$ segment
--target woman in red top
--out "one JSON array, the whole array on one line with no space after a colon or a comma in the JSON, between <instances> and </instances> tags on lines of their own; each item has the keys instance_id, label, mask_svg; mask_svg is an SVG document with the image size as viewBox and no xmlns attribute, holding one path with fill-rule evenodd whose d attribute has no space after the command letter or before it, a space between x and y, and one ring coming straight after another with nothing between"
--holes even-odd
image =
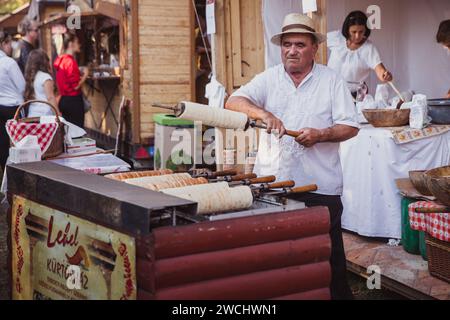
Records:
<instances>
[{"instance_id":1,"label":"woman in red top","mask_svg":"<svg viewBox=\"0 0 450 320\"><path fill-rule=\"evenodd\" d=\"M56 72L56 82L61 98L59 102L59 109L61 112L64 119L82 128L84 127L84 107L81 89L82 84L85 82L88 75L86 69L82 78L81 74L77 61L76 63L75 55L80 52L81 47L77 35L68 32L64 37L63 45L64 49L64 53L55 60L54 65Z\"/></svg>"}]
</instances>

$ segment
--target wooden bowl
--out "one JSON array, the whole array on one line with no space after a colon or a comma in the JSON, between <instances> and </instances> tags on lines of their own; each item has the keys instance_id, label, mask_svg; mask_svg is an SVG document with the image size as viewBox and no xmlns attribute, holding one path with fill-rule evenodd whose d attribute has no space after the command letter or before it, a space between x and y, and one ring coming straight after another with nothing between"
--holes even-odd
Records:
<instances>
[{"instance_id":1,"label":"wooden bowl","mask_svg":"<svg viewBox=\"0 0 450 320\"><path fill-rule=\"evenodd\" d=\"M440 202L446 206L450 206L450 166L444 166L446 167L435 168L437 169L430 170L425 173L427 186L431 192Z\"/></svg>"},{"instance_id":2,"label":"wooden bowl","mask_svg":"<svg viewBox=\"0 0 450 320\"><path fill-rule=\"evenodd\" d=\"M409 125L410 109L402 109L398 110L394 109L369 109L361 111L369 123L376 127L394 127Z\"/></svg>"},{"instance_id":3,"label":"wooden bowl","mask_svg":"<svg viewBox=\"0 0 450 320\"><path fill-rule=\"evenodd\" d=\"M428 196L432 196L431 192L428 188L425 175L426 170L421 170L423 171L411 171L409 172L409 176L410 180L418 192L419 192L423 195Z\"/></svg>"}]
</instances>

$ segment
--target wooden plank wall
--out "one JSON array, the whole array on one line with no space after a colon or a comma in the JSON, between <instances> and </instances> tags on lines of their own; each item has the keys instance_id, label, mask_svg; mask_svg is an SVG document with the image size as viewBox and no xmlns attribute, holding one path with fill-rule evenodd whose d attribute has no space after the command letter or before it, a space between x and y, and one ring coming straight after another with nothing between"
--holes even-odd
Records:
<instances>
[{"instance_id":1,"label":"wooden plank wall","mask_svg":"<svg viewBox=\"0 0 450 320\"><path fill-rule=\"evenodd\" d=\"M174 104L184 100L195 100L194 65L193 55L194 51L194 19L191 0L171 0L167 1L153 0L139 0L139 51L140 73L140 137L143 142L154 137L154 129L153 114L165 111L153 108L151 103L158 102L169 104Z\"/></svg>"},{"instance_id":2,"label":"wooden plank wall","mask_svg":"<svg viewBox=\"0 0 450 320\"><path fill-rule=\"evenodd\" d=\"M85 85L83 89L85 93L89 93L88 97L92 105L91 111L85 114L85 126L90 129L97 131L107 136L115 138L118 127L110 111L108 112L100 128L98 126L101 122L102 117L105 115L106 101L102 93L96 91L90 90L89 86ZM123 94L128 98L132 98L131 79L131 67L129 62L127 65L121 65L121 72L122 80L112 102L112 109L118 121L119 118L119 107ZM127 29L123 31L127 34L127 38L130 44L131 42L131 31L127 24L122 24L122 27ZM102 0L120 5L122 1L112 0ZM128 61L130 61L131 50L131 46L129 45L125 48L128 52L129 57ZM99 88L99 82L94 85Z\"/></svg>"}]
</instances>

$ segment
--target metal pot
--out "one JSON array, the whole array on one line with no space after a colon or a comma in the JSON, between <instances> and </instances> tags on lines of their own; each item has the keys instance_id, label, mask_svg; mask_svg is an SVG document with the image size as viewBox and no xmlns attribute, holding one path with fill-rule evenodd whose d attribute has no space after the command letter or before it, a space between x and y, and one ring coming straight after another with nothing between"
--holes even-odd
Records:
<instances>
[{"instance_id":1,"label":"metal pot","mask_svg":"<svg viewBox=\"0 0 450 320\"><path fill-rule=\"evenodd\" d=\"M430 99L432 100L428 100L428 109L429 109L428 113L431 118L432 118L432 122L436 124L450 124L450 99Z\"/></svg>"}]
</instances>

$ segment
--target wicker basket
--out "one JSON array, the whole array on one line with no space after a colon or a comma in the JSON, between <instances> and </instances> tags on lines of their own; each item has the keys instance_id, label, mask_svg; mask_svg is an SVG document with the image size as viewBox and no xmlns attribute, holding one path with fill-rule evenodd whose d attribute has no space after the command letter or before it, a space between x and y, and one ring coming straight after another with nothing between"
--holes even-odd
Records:
<instances>
[{"instance_id":1,"label":"wicker basket","mask_svg":"<svg viewBox=\"0 0 450 320\"><path fill-rule=\"evenodd\" d=\"M64 126L61 122L57 111L53 105L46 101L36 100L31 100L24 103L18 108L14 117L14 120L25 123L40 123L40 117L29 118L25 118L19 119L20 113L22 109L29 105L33 103L41 103L49 105L54 112L56 116L56 121L58 124L58 129L54 136L52 141L46 152L42 156L43 159L46 159L56 157L64 152L64 143L65 131Z\"/></svg>"},{"instance_id":2,"label":"wicker basket","mask_svg":"<svg viewBox=\"0 0 450 320\"><path fill-rule=\"evenodd\" d=\"M448 242L442 241L431 236L426 233L426 247L428 259L428 265L429 271L431 275L447 282L450 283L450 243Z\"/></svg>"}]
</instances>

